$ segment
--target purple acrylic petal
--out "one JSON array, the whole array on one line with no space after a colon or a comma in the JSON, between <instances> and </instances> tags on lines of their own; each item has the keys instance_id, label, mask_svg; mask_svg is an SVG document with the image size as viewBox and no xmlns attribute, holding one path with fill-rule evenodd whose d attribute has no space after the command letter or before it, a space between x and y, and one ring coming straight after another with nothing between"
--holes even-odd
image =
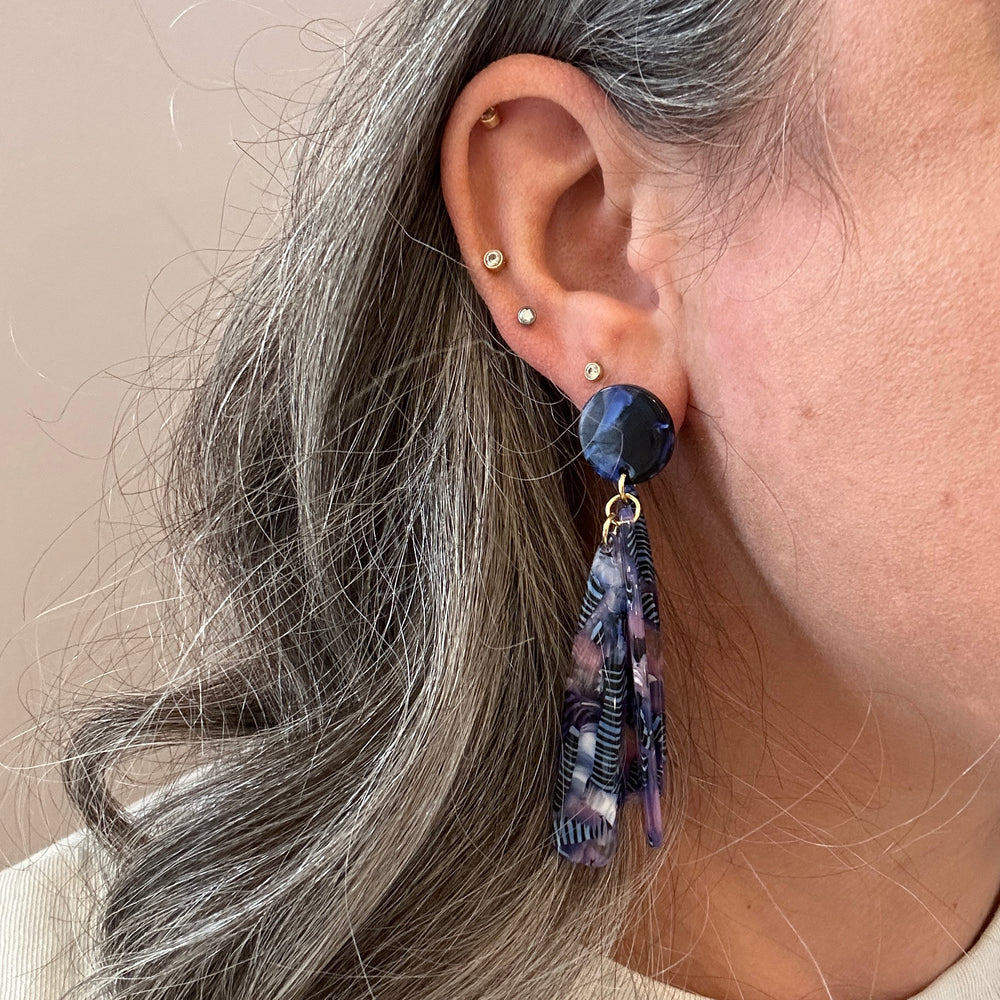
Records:
<instances>
[{"instance_id":1,"label":"purple acrylic petal","mask_svg":"<svg viewBox=\"0 0 1000 1000\"><path fill-rule=\"evenodd\" d=\"M660 625L657 583L648 534L644 518L640 516L634 523L635 549L635 559L638 572L647 650L647 666L654 731L655 770L659 792L663 793L665 781L665 714L663 677L660 656Z\"/></svg>"},{"instance_id":2,"label":"purple acrylic petal","mask_svg":"<svg viewBox=\"0 0 1000 1000\"><path fill-rule=\"evenodd\" d=\"M634 728L639 769L638 789L643 797L647 840L651 846L658 847L662 845L662 822L656 741L656 728L652 699L649 658L646 640L646 623L642 597L642 587L637 559L638 532L629 512L623 512L623 522L616 533L615 545L622 563L628 603L626 634L632 678L631 721Z\"/></svg>"},{"instance_id":3,"label":"purple acrylic petal","mask_svg":"<svg viewBox=\"0 0 1000 1000\"><path fill-rule=\"evenodd\" d=\"M562 724L562 741L556 775L553 820L558 853L572 862L601 867L611 859L617 842L617 822L622 798L623 740L627 691L631 681L627 668L628 654L624 624L627 613L627 599L621 561L612 547L600 546L594 557L580 619L580 628L573 645L573 670L565 694Z\"/></svg>"}]
</instances>

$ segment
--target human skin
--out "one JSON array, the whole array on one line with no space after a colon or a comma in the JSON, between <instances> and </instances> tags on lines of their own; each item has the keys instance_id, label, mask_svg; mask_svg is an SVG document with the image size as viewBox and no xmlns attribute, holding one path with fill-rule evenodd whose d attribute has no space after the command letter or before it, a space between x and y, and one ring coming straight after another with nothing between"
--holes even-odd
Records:
<instances>
[{"instance_id":1,"label":"human skin","mask_svg":"<svg viewBox=\"0 0 1000 1000\"><path fill-rule=\"evenodd\" d=\"M444 193L471 274L509 345L581 405L595 388L581 376L586 361L600 360L608 381L642 384L663 399L680 427L675 460L643 494L662 589L691 611L697 681L674 676L672 710L690 723L690 741L711 763L698 773L671 861L652 875L651 900L636 900L636 929L615 956L641 971L716 998L909 997L958 959L990 918L1000 884L1000 781L993 766L1000 723L1000 499L996 486L1000 443L1000 92L1000 11L986 0L830 0L820 17L818 66L836 195L791 155L777 180L726 216L727 230L687 209L706 202L689 152L656 148L624 127L589 80L568 66L529 56L494 63L468 85L449 120L442 155ZM506 271L489 276L477 260L493 244L509 253ZM499 103L504 124L488 133L475 124L481 110ZM535 307L539 321L526 331L514 319L522 304Z\"/></svg>"}]
</instances>

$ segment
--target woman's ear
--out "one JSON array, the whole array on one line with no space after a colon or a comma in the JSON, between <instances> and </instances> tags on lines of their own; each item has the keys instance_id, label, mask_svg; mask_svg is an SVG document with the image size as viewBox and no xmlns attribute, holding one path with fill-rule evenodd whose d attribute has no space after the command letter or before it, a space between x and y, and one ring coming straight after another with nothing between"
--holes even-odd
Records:
<instances>
[{"instance_id":1,"label":"woman's ear","mask_svg":"<svg viewBox=\"0 0 1000 1000\"><path fill-rule=\"evenodd\" d=\"M649 147L623 123L602 91L584 73L565 63L537 56L517 55L492 63L467 85L450 113L442 148L442 184L445 201L472 279L509 346L580 406L603 384L636 383L657 394L680 424L687 401L687 382L682 362L684 329L683 302L671 270L678 240L663 224L668 215L666 173L653 170ZM501 250L505 262L499 270L486 267L483 257L489 250ZM583 373L590 362L602 365L602 380L590 382ZM524 307L534 311L535 322L524 326L517 316ZM495 109L495 116L483 122L486 109Z\"/></svg>"}]
</instances>

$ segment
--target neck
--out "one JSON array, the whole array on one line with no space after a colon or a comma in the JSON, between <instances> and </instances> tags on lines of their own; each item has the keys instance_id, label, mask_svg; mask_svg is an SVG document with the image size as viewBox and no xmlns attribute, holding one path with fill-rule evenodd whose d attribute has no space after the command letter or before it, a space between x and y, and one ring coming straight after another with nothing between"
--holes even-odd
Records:
<instances>
[{"instance_id":1,"label":"neck","mask_svg":"<svg viewBox=\"0 0 1000 1000\"><path fill-rule=\"evenodd\" d=\"M689 618L701 622L705 636L687 628L688 662L676 667L664 656L669 715L688 724L682 742L691 777L682 801L666 806L683 812L679 837L654 875L614 958L646 975L719 1000L910 998L963 955L992 916L1000 883L1000 776L994 773L992 744L967 738L971 730L938 691L891 690L869 679L883 675L836 662L796 629L788 614L744 568L734 567L733 548L712 547L707 539L725 537L709 524L703 538L691 539L702 560L699 579L712 581L711 600L690 567L672 561L661 530L649 523L661 586L676 606L703 609Z\"/></svg>"}]
</instances>

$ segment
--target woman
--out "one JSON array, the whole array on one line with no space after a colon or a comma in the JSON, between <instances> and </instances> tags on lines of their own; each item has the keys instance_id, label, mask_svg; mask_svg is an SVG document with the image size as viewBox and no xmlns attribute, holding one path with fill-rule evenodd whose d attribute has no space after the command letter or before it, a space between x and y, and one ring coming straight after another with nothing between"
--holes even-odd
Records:
<instances>
[{"instance_id":1,"label":"woman","mask_svg":"<svg viewBox=\"0 0 1000 1000\"><path fill-rule=\"evenodd\" d=\"M801 998L1000 997L1000 926L990 925L1000 885L997 662L1000 540L996 474L1000 428L1000 300L992 280L1000 249L1000 8L987 0L665 0L659 1L409 0L380 19L305 136L281 231L258 254L223 318L217 351L176 435L165 509L186 608L200 601L174 684L97 709L67 751L67 787L92 830L4 875L19 946L9 947L7 996L57 996L61 984L122 997L551 998L594 996ZM569 864L552 849L550 793L573 624L610 488L580 460L573 422L597 387L635 384L664 403L678 432L674 460L638 491L658 572L669 769L663 849L646 846L640 809L627 805L617 852L602 869ZM166 745L196 748L202 766L127 814L105 784L132 753ZM67 899L39 886L76 885L73 919L57 933L43 926Z\"/></svg>"}]
</instances>

